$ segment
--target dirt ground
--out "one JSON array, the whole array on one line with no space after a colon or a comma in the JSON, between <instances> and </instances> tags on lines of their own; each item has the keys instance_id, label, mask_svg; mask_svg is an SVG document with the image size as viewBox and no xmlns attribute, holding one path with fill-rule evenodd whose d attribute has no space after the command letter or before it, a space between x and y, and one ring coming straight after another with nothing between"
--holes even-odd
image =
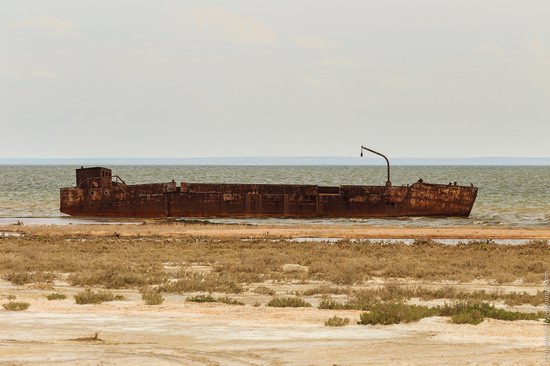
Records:
<instances>
[{"instance_id":1,"label":"dirt ground","mask_svg":"<svg viewBox=\"0 0 550 366\"><path fill-rule=\"evenodd\" d=\"M434 238L479 239L550 239L550 227L534 227L530 228L510 227L468 226L432 227L420 226L373 226L359 223L350 225L302 224L259 224L255 225L233 224L212 224L197 222L184 223L178 222L145 220L127 224L67 225L63 226L45 225L26 226L8 225L0 225L0 232L23 232L38 235L82 235L109 236L115 234L125 236L148 235L156 235L166 237L182 236L205 237L232 237L239 236L245 238L271 237L296 238L308 237L319 238L399 238Z\"/></svg>"},{"instance_id":2,"label":"dirt ground","mask_svg":"<svg viewBox=\"0 0 550 366\"><path fill-rule=\"evenodd\" d=\"M113 290L127 299L94 305L77 305L73 296L83 289L58 280L50 285L16 285L0 279L0 303L6 303L10 297L32 304L28 310L19 312L0 310L0 364L5 365L227 365L373 365L386 364L427 365L449 364L454 365L534 365L545 364L545 324L541 321L506 321L487 319L478 325L458 325L449 323L449 317L429 317L413 323L384 326L358 325L360 310L322 310L315 307L320 297L305 298L314 306L310 308L275 308L254 305L259 295L248 290L233 297L246 304L239 306L216 303L187 303L184 295L164 294L164 304L154 306L144 305L138 290ZM415 238L550 238L550 229L453 228L345 227L306 226L184 225L147 225L0 227L0 232L28 235L121 235L208 236L278 237ZM282 294L317 285L296 283L273 284L271 288ZM342 327L326 327L323 322L334 315L351 318L350 325ZM518 285L508 285L507 290L530 291L542 290L541 286ZM46 296L53 292L63 293L68 297L63 300L47 301ZM464 288L490 288L486 283L461 283ZM543 306L535 307L523 305L525 311L544 310ZM263 304L272 297L266 294Z\"/></svg>"}]
</instances>

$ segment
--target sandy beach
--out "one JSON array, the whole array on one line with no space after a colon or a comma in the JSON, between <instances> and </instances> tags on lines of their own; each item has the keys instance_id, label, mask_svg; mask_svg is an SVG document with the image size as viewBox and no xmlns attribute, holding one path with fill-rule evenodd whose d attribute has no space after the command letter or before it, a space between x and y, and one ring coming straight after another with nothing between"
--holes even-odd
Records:
<instances>
[{"instance_id":1,"label":"sandy beach","mask_svg":"<svg viewBox=\"0 0 550 366\"><path fill-rule=\"evenodd\" d=\"M543 240L550 238L549 229L457 227L448 228L297 225L227 225L195 223L148 222L140 225L0 226L0 260L3 266L0 288L0 302L18 301L31 304L25 312L0 309L0 365L100 364L267 365L489 364L494 365L545 364L545 327L542 319L510 321L486 318L479 324L453 324L447 316L430 316L413 322L388 325L369 325L357 324L364 310L319 308L326 297L342 304L358 291L374 291L391 287L455 291L461 294L484 290L484 294L498 294L493 302L497 308L534 314L544 310L544 304L533 300L533 296L544 289L542 281L548 258ZM322 242L286 242L293 238L399 239L410 238L420 240L415 245L363 243L356 257L389 257L387 267L367 268L363 280L340 278L337 272L346 273L345 265L363 266L362 262L351 262L355 248L348 245ZM485 263L462 280L451 270L418 273L413 267L433 266L420 258L453 256L453 250L464 250L464 261L449 257L449 266L477 266L475 257ZM227 271L240 289L227 290L217 281L211 291L175 290L168 284L198 276L223 276ZM124 283L114 282L114 276L92 280L93 269L105 272L109 259L120 268L153 268L148 280L126 276ZM524 239L532 243L503 250L492 244L467 244L462 248L430 243L429 238L460 238L465 240ZM158 265L158 274L172 278L158 281L164 301L159 305L145 305L140 293ZM123 299L95 304L77 305L74 297L87 288L122 295ZM266 306L273 297L300 297L312 307L283 308ZM340 256L341 267L317 270L313 257L329 249L331 256ZM429 299L411 296L405 303L434 306L455 301L458 297L441 298L434 295ZM534 263L540 255L541 268L527 267L510 277L502 276L499 269L520 268L514 258L524 255L523 262ZM208 292L214 298L226 296L242 304L236 306L220 302L198 303L185 300ZM410 258L417 264L392 273L393 255ZM325 321L334 316L350 319L349 325L338 327L325 326ZM252 261L269 261L269 257L276 262L268 272L259 266L255 277ZM532 303L510 304L508 294L526 294ZM64 299L48 301L47 296L53 293L64 294ZM249 268L234 270L239 263ZM27 271L23 281L19 271Z\"/></svg>"}]
</instances>

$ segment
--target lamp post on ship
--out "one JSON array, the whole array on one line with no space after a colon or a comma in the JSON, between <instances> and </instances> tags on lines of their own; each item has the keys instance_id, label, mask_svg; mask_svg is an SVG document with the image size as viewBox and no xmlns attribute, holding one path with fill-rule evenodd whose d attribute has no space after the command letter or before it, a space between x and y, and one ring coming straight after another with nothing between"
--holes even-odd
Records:
<instances>
[{"instance_id":1,"label":"lamp post on ship","mask_svg":"<svg viewBox=\"0 0 550 366\"><path fill-rule=\"evenodd\" d=\"M388 158L384 155L378 152L368 148L361 146L361 151L360 156L363 157L363 150L366 150L373 153L383 157L386 161L387 165L387 177L386 186L388 186L388 187L392 185L390 179L390 164Z\"/></svg>"}]
</instances>

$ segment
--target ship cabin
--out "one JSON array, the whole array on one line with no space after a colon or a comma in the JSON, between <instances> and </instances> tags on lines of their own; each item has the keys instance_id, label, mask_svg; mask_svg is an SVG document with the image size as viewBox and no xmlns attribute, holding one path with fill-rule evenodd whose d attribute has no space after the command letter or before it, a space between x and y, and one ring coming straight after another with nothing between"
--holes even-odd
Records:
<instances>
[{"instance_id":1,"label":"ship cabin","mask_svg":"<svg viewBox=\"0 0 550 366\"><path fill-rule=\"evenodd\" d=\"M106 187L112 185L112 173L111 169L100 167L93 167L87 168L81 167L80 169L76 169L76 184L77 188L86 189L100 187Z\"/></svg>"}]
</instances>

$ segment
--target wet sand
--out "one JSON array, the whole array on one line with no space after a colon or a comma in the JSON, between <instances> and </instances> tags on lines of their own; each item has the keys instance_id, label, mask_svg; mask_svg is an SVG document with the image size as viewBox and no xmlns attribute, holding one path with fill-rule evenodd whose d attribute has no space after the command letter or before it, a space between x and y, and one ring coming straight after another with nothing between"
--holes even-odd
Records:
<instances>
[{"instance_id":1,"label":"wet sand","mask_svg":"<svg viewBox=\"0 0 550 366\"><path fill-rule=\"evenodd\" d=\"M544 323L540 321L504 321L488 319L476 326L449 324L449 318L441 317L426 318L414 323L385 326L357 325L361 311L316 309L319 297L305 298L315 306L311 308L271 308L264 306L253 306L259 295L249 291L231 296L247 304L241 307L218 303L202 304L185 302L186 295L164 294L165 303L155 306L145 306L137 290L113 290L117 294L123 294L127 300L91 305L77 305L72 296L83 289L58 280L51 285L15 285L0 279L0 303L6 303L10 295L32 304L27 311L11 312L0 309L0 364L17 365L96 365L100 364L169 365L361 365L396 364L434 365L447 364L535 365L545 364L544 341ZM25 235L41 235L132 236L141 235L219 237L250 237L435 238L474 238L484 239L501 238L550 239L550 229L476 228L345 227L295 225L287 227L269 226L178 224L158 224L149 222L145 225L68 226L8 226L0 227L0 232ZM269 286L283 294L319 284L274 283ZM350 325L338 328L324 327L324 321L334 315L351 318ZM541 286L509 285L506 290L535 291ZM458 284L469 289L492 288L487 282ZM59 292L68 295L64 300L48 301L45 296L53 292ZM525 305L523 310L534 311L544 308ZM91 340L95 333L99 331L98 340ZM264 303L272 297L265 294Z\"/></svg>"}]
</instances>

